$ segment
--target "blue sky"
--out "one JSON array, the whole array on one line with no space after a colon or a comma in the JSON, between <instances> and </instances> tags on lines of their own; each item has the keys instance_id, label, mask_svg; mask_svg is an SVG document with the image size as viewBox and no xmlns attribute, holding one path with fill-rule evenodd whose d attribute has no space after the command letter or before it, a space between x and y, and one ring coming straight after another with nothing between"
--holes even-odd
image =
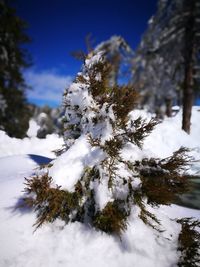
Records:
<instances>
[{"instance_id":1,"label":"blue sky","mask_svg":"<svg viewBox=\"0 0 200 267\"><path fill-rule=\"evenodd\" d=\"M28 49L33 59L33 65L25 74L27 81L33 88L28 94L29 101L42 105L47 104L53 106L60 105L63 89L68 86L70 82L79 70L81 63L71 56L71 52L82 49L85 50L85 36L91 33L94 40L94 45L109 38L113 35L121 35L130 45L134 50L139 43L141 37L147 26L147 22L156 10L157 0L98 0L94 1L88 0L16 0L15 4L18 15L28 22L29 26L28 33L32 39L32 43L28 45Z\"/></svg>"}]
</instances>

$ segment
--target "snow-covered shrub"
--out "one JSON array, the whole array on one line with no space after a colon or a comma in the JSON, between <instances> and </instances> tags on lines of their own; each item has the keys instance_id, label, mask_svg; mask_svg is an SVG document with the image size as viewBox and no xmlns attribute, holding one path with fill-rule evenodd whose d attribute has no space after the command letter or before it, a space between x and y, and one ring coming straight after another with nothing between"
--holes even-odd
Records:
<instances>
[{"instance_id":1,"label":"snow-covered shrub","mask_svg":"<svg viewBox=\"0 0 200 267\"><path fill-rule=\"evenodd\" d=\"M66 151L43 170L36 175L26 180L26 191L28 195L25 201L36 209L38 218L36 224L37 228L45 222L51 222L58 218L63 220L67 223L77 221L84 223L110 234L121 235L127 228L129 215L136 207L139 211L138 217L145 223L160 232L164 231L160 222L152 211L152 207L162 204L169 205L180 194L188 190L186 168L190 163L191 159L187 154L187 149L181 148L170 157L164 159L146 158L142 156L142 146L144 138L150 134L157 122L153 119L145 120L140 117L135 119L130 116L130 112L134 109L138 99L138 95L133 88L126 86L118 86L110 87L108 78L110 67L100 52L91 52L85 60L83 68L65 94L65 135ZM139 158L133 157L135 153Z\"/></svg>"},{"instance_id":2,"label":"snow-covered shrub","mask_svg":"<svg viewBox=\"0 0 200 267\"><path fill-rule=\"evenodd\" d=\"M62 121L60 108L52 108L46 105L47 106L39 107L34 105L30 105L31 112L33 115L32 119L38 126L37 133L37 137L40 138L47 138L45 137L49 134L55 133L60 135L62 132Z\"/></svg>"}]
</instances>

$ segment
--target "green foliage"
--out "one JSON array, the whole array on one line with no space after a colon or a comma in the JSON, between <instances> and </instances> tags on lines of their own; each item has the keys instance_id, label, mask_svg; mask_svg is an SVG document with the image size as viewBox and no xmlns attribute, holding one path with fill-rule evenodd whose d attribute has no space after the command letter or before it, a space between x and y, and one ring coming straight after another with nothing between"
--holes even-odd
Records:
<instances>
[{"instance_id":1,"label":"green foliage","mask_svg":"<svg viewBox=\"0 0 200 267\"><path fill-rule=\"evenodd\" d=\"M137 92L132 88L134 87L124 86L115 86L112 91L112 93L110 97L110 102L115 105L114 106L113 109L119 123L122 125L127 121L127 117L128 113L134 109L138 100L139 96Z\"/></svg>"},{"instance_id":2,"label":"green foliage","mask_svg":"<svg viewBox=\"0 0 200 267\"><path fill-rule=\"evenodd\" d=\"M79 221L83 222L86 220L97 229L99 229L107 233L120 235L126 228L127 224L127 217L128 215L124 208L123 201L116 200L113 202L109 202L102 211L96 211L94 196L94 190L90 188L90 182L99 179L99 171L95 168L87 168L84 174L75 186L75 191L72 193L61 189L57 186L53 187L52 183L52 179L47 173L41 176L34 176L29 179L26 179L25 188L25 193L27 194L24 199L25 204L30 207L33 207L37 213L36 229L46 222L52 222L57 219L61 219L67 223L70 221Z\"/></svg>"},{"instance_id":3,"label":"green foliage","mask_svg":"<svg viewBox=\"0 0 200 267\"><path fill-rule=\"evenodd\" d=\"M154 119L152 119L149 121L148 122L140 117L136 118L138 119L132 120L131 121L129 129L126 124L122 126L122 128L125 132L125 134L124 134L127 141L132 143L136 145L141 148L142 148L143 140L151 133L154 128L158 123L158 121Z\"/></svg>"},{"instance_id":4,"label":"green foliage","mask_svg":"<svg viewBox=\"0 0 200 267\"><path fill-rule=\"evenodd\" d=\"M152 158L150 159L144 159L140 162L136 160L135 165L136 169L139 171L141 180L142 181L141 190L143 195L146 195L148 203L152 205L158 205L162 204L167 205L172 203L176 199L177 195L185 193L189 190L189 182L188 177L185 173L181 173L181 169L183 171L187 165L191 163L192 158L186 155L187 149L185 148L180 148L178 151L174 152L172 157L169 157L161 160Z\"/></svg>"},{"instance_id":5,"label":"green foliage","mask_svg":"<svg viewBox=\"0 0 200 267\"><path fill-rule=\"evenodd\" d=\"M181 253L181 256L179 260L178 265L180 267L195 267L199 266L200 256L200 235L199 231L194 228L200 227L200 221L192 219L193 218L183 218L176 221L182 225L182 227L181 232L180 232L178 240L178 249Z\"/></svg>"},{"instance_id":6,"label":"green foliage","mask_svg":"<svg viewBox=\"0 0 200 267\"><path fill-rule=\"evenodd\" d=\"M25 34L26 27L26 23L17 16L14 9L6 5L7 1L0 0L0 47L0 97L5 101L5 105L3 109L0 113L0 128L4 130L11 136L21 138L25 136L29 125L30 111L28 107L26 102L25 89L26 87L22 73L22 70L30 65L30 59L28 54L26 50L22 46L30 41L29 37Z\"/></svg>"},{"instance_id":7,"label":"green foliage","mask_svg":"<svg viewBox=\"0 0 200 267\"><path fill-rule=\"evenodd\" d=\"M99 62L95 64L92 68L90 66L86 66L85 69L85 73L88 74L89 78L90 79L86 79L82 74L77 75L76 79L75 80L76 83L82 83L89 86L89 90L92 95L97 103L101 106L102 105L106 102L108 97L108 93L110 92L109 81L110 68L111 68L110 64L107 62L103 62L99 61ZM92 58L93 53L91 51L91 53L87 59L84 60L90 60L91 56ZM99 78L96 77L100 76L99 77Z\"/></svg>"},{"instance_id":8,"label":"green foliage","mask_svg":"<svg viewBox=\"0 0 200 267\"><path fill-rule=\"evenodd\" d=\"M78 182L76 183L74 192L68 192L67 190L63 190L58 186L53 187L53 181L51 177L46 173L40 176L34 176L28 179L26 177L25 187L25 191L26 195L24 199L25 204L30 207L34 208L37 214L36 229L46 222L52 222L57 219L61 219L67 223L70 221L79 221L84 222L85 218L92 223L91 219L94 217L95 212L94 191L89 187L91 179L93 180L97 178L99 174L97 169L93 168L87 168L84 174Z\"/></svg>"},{"instance_id":9,"label":"green foliage","mask_svg":"<svg viewBox=\"0 0 200 267\"><path fill-rule=\"evenodd\" d=\"M140 189L136 190L131 191L134 193L133 198L133 202L140 208L140 212L139 216L142 221L147 225L148 225L154 229L160 232L162 232L159 228L160 224L161 225L159 220L158 220L154 214L147 210L144 201L144 196Z\"/></svg>"},{"instance_id":10,"label":"green foliage","mask_svg":"<svg viewBox=\"0 0 200 267\"><path fill-rule=\"evenodd\" d=\"M117 138L111 138L113 139L106 140L104 146L102 147L105 152L110 156L108 157L115 158L119 157L120 153L121 148L122 150L123 145L123 141L118 137L119 138L115 137Z\"/></svg>"},{"instance_id":11,"label":"green foliage","mask_svg":"<svg viewBox=\"0 0 200 267\"><path fill-rule=\"evenodd\" d=\"M103 210L98 212L97 213L94 220L94 225L96 228L101 230L109 234L116 234L120 236L124 230L125 231L127 228L127 219L128 215L124 208L124 204L118 200L114 200L113 202L108 202Z\"/></svg>"},{"instance_id":12,"label":"green foliage","mask_svg":"<svg viewBox=\"0 0 200 267\"><path fill-rule=\"evenodd\" d=\"M40 177L36 175L30 179L26 179L25 187L25 192L29 195L34 194L34 197L26 197L24 200L27 205L34 208L37 213L37 220L35 224L37 229L39 227L44 223L47 222L52 222L56 219L59 218L63 220L67 223L70 219L69 215L77 210L79 206L80 193L77 189L74 193L69 192L65 190L61 190L58 186L52 188L52 179L47 173Z\"/></svg>"}]
</instances>

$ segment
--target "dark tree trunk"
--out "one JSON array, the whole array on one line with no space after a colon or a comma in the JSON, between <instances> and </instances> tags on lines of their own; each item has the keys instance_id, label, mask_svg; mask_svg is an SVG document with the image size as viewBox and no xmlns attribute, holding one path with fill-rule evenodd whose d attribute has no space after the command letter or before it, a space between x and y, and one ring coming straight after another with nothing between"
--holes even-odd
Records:
<instances>
[{"instance_id":1,"label":"dark tree trunk","mask_svg":"<svg viewBox=\"0 0 200 267\"><path fill-rule=\"evenodd\" d=\"M195 22L195 18L194 14L195 6L195 0L191 0L189 9L190 14L188 18L188 20L186 24L185 35L185 75L183 87L183 110L182 125L182 129L189 134L190 132L190 124L192 111L192 107L194 98L194 92L193 67L194 63L195 51L195 28L194 30ZM187 4L189 3L186 0Z\"/></svg>"},{"instance_id":2,"label":"dark tree trunk","mask_svg":"<svg viewBox=\"0 0 200 267\"><path fill-rule=\"evenodd\" d=\"M167 98L165 101L166 105L166 116L168 117L172 117L172 99L171 98Z\"/></svg>"},{"instance_id":3,"label":"dark tree trunk","mask_svg":"<svg viewBox=\"0 0 200 267\"><path fill-rule=\"evenodd\" d=\"M183 108L182 125L182 129L189 134L190 132L190 125L192 110L194 96L193 87L193 73L192 71L193 69L191 65L186 68L185 75L184 87L183 96Z\"/></svg>"}]
</instances>

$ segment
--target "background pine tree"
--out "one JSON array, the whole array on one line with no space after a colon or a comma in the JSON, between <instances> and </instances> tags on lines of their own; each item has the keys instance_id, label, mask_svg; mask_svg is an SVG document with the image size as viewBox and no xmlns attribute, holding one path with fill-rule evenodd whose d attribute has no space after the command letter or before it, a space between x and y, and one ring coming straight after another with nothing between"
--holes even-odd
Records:
<instances>
[{"instance_id":1,"label":"background pine tree","mask_svg":"<svg viewBox=\"0 0 200 267\"><path fill-rule=\"evenodd\" d=\"M163 106L166 106L165 109L168 116L171 116L171 107L173 102L183 106L183 116L182 127L188 134L190 131L190 125L191 111L195 95L199 94L200 74L200 62L199 58L200 48L200 4L198 0L183 1L175 0L159 0L158 5L158 9L156 13L149 22L148 28L144 35L133 60L133 77L134 83L143 96L143 100L142 104L150 106L150 110L161 113Z\"/></svg>"},{"instance_id":2,"label":"background pine tree","mask_svg":"<svg viewBox=\"0 0 200 267\"><path fill-rule=\"evenodd\" d=\"M25 89L26 87L22 71L30 65L30 58L28 53L22 46L30 41L29 38L25 32L27 25L23 20L16 15L15 9L14 9L8 5L8 1L0 0L0 128L6 131L9 136L14 137L21 138L25 136L29 125L30 112L26 102Z\"/></svg>"}]
</instances>

